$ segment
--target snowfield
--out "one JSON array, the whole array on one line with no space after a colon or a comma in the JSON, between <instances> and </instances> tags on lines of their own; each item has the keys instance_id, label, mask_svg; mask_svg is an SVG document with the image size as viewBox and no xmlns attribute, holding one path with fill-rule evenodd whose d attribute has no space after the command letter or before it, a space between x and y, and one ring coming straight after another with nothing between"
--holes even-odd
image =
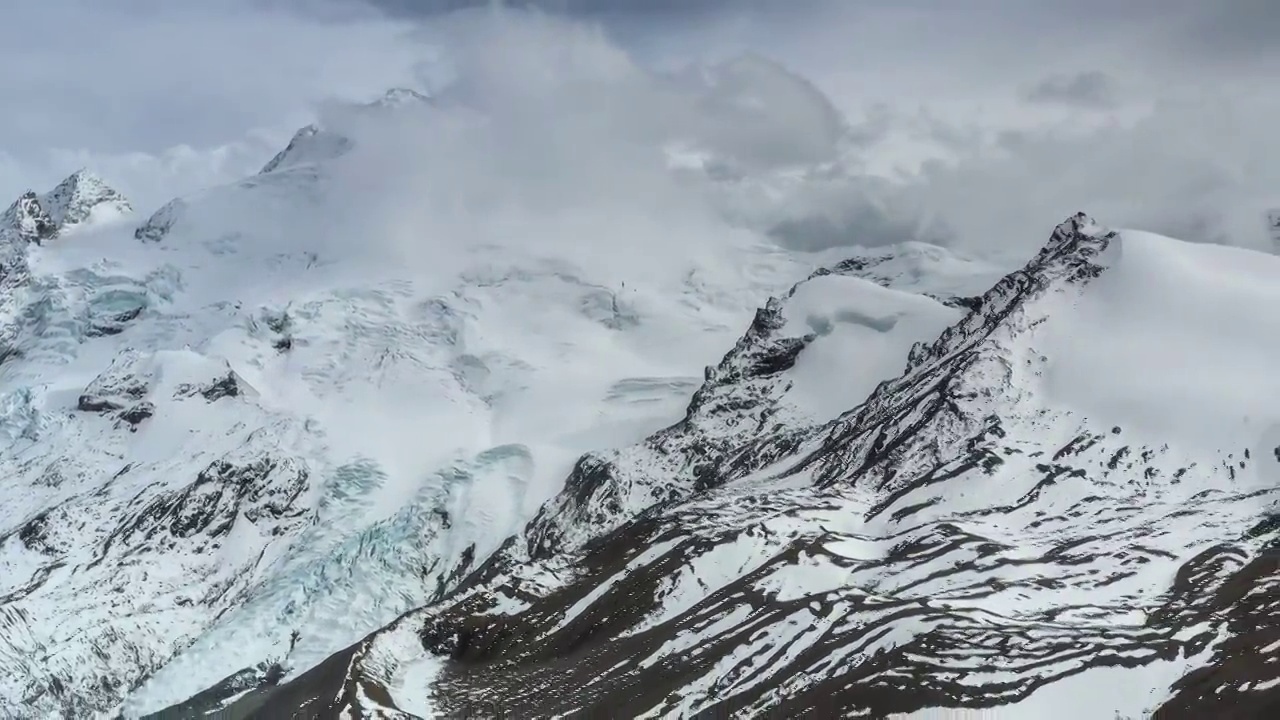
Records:
<instances>
[{"instance_id":1,"label":"snowfield","mask_svg":"<svg viewBox=\"0 0 1280 720\"><path fill-rule=\"evenodd\" d=\"M1231 247L1188 244L1140 231L1123 231L1101 260L1109 269L1069 313L1062 312L1043 348L1052 359L1045 369L1047 396L1086 415L1113 418L1120 424L1133 426L1181 447L1210 451L1243 443L1255 450L1270 450L1280 391L1280 377L1274 372L1272 359L1280 352L1280 319L1267 310L1280 301L1280 257Z\"/></svg>"},{"instance_id":2,"label":"snowfield","mask_svg":"<svg viewBox=\"0 0 1280 720\"><path fill-rule=\"evenodd\" d=\"M813 333L818 337L807 346L795 367L796 379L792 392L796 403L807 409L814 420L831 420L866 399L877 383L897 375L912 344L934 337L962 316L961 312L922 295L882 287L869 280L833 274L815 278L800 286L784 308L785 325L782 332L798 336Z\"/></svg>"}]
</instances>

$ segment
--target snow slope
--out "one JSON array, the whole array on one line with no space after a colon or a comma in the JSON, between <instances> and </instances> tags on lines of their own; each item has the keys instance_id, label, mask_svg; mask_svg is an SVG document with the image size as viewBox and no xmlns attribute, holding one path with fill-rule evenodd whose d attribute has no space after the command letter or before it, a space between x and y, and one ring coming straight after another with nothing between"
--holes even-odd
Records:
<instances>
[{"instance_id":1,"label":"snow slope","mask_svg":"<svg viewBox=\"0 0 1280 720\"><path fill-rule=\"evenodd\" d=\"M684 421L627 450L581 460L558 498L455 591L332 657L315 673L253 696L258 718L304 706L365 717L427 707L445 713L488 707L540 716L597 711L648 717L787 715L933 717L955 709L994 708L999 717L1040 717L1066 708L1107 717L1264 717L1277 703L1280 577L1275 558L1279 458L1275 385L1255 372L1277 336L1268 331L1276 258L1127 231L1111 232L1078 215L1066 221L1025 268L1002 278L936 336L912 346L898 370L838 418L806 424L794 390L821 335L794 336L794 317L813 317L826 284L848 285L824 310L834 316L865 286L837 273L817 275L767 307L695 395ZM862 318L884 313L884 295L862 295ZM1247 398L1225 388L1226 376L1251 384ZM1108 406L1117 393L1133 402Z\"/></svg>"},{"instance_id":2,"label":"snow slope","mask_svg":"<svg viewBox=\"0 0 1280 720\"><path fill-rule=\"evenodd\" d=\"M1236 248L1188 244L1144 232L1125 231L1100 260L1109 269L1071 312L1063 315L1043 347L1053 359L1045 368L1047 396L1085 415L1112 417L1122 424L1138 426L1183 447L1211 451L1266 434L1277 419L1276 399L1280 397L1280 379L1272 369L1280 346L1280 320L1270 311L1280 300L1280 257Z\"/></svg>"},{"instance_id":3,"label":"snow slope","mask_svg":"<svg viewBox=\"0 0 1280 720\"><path fill-rule=\"evenodd\" d=\"M882 287L870 281L836 274L818 276L799 286L782 310L784 322L781 333L795 336L816 335L796 361L795 376L790 397L811 416L810 421L823 421L833 419L866 398L878 383L897 374L913 343L934 337L960 317L961 312L922 295Z\"/></svg>"}]
</instances>

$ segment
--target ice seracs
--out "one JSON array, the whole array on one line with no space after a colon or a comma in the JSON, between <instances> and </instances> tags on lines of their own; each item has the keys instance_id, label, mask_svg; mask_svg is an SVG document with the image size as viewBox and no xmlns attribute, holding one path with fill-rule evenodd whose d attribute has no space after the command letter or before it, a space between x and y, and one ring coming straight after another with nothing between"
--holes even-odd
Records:
<instances>
[{"instance_id":1,"label":"ice seracs","mask_svg":"<svg viewBox=\"0 0 1280 720\"><path fill-rule=\"evenodd\" d=\"M32 247L47 243L66 233L98 221L108 221L130 213L132 209L128 200L98 177L85 170L80 170L68 177L47 193L25 192L0 215L0 365L18 356L22 352L20 336L29 318L22 317L30 276L30 258Z\"/></svg>"}]
</instances>

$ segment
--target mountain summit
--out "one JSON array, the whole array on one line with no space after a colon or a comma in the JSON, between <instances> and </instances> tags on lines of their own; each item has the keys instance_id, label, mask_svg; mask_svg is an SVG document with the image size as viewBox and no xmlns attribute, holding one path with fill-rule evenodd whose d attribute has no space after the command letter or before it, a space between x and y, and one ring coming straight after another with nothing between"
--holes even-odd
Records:
<instances>
[{"instance_id":1,"label":"mountain summit","mask_svg":"<svg viewBox=\"0 0 1280 720\"><path fill-rule=\"evenodd\" d=\"M123 214L133 211L129 201L100 178L86 170L80 170L66 178L50 191L40 196L31 190L20 196L0 217L0 235L8 234L29 242L40 244L55 238L61 233L88 220L92 214L105 212Z\"/></svg>"},{"instance_id":2,"label":"mountain summit","mask_svg":"<svg viewBox=\"0 0 1280 720\"><path fill-rule=\"evenodd\" d=\"M84 169L72 174L47 193L25 192L0 215L0 364L20 351L18 336L22 333L21 301L16 292L30 281L29 251L31 245L43 245L82 225L91 223L94 219L126 214L132 211L129 201L100 178Z\"/></svg>"}]
</instances>

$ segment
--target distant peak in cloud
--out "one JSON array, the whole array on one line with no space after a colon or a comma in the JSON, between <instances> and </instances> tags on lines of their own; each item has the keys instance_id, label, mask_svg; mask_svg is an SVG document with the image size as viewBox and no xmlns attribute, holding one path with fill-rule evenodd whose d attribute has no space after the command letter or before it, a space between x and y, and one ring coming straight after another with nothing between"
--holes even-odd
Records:
<instances>
[{"instance_id":1,"label":"distant peak in cloud","mask_svg":"<svg viewBox=\"0 0 1280 720\"><path fill-rule=\"evenodd\" d=\"M31 242L40 243L55 237L65 230L86 221L97 209L104 208L117 214L132 212L130 201L95 174L85 169L80 169L70 175L49 192L41 196L31 189L22 194L0 217L0 233L15 233L18 238Z\"/></svg>"},{"instance_id":2,"label":"distant peak in cloud","mask_svg":"<svg viewBox=\"0 0 1280 720\"><path fill-rule=\"evenodd\" d=\"M397 107L420 102L430 102L430 97L410 88L397 87L387 90L381 98L372 104L379 106L388 106Z\"/></svg>"},{"instance_id":3,"label":"distant peak in cloud","mask_svg":"<svg viewBox=\"0 0 1280 720\"><path fill-rule=\"evenodd\" d=\"M321 124L311 123L298 130L284 149L279 152L261 169L260 174L270 173L287 167L339 157L351 149L352 143L350 138L326 128ZM431 97L410 88L396 87L388 90L376 100L356 107L355 109L367 111L396 110L430 103Z\"/></svg>"},{"instance_id":4,"label":"distant peak in cloud","mask_svg":"<svg viewBox=\"0 0 1280 720\"><path fill-rule=\"evenodd\" d=\"M1097 109L1114 107L1117 102L1117 93L1114 80L1107 74L1101 71L1094 70L1080 72L1073 74L1057 74L1046 77L1023 91L1022 97L1026 102L1064 105Z\"/></svg>"},{"instance_id":5,"label":"distant peak in cloud","mask_svg":"<svg viewBox=\"0 0 1280 720\"><path fill-rule=\"evenodd\" d=\"M82 168L73 173L56 186L45 198L50 215L59 226L70 226L84 221L95 207L105 204L110 204L122 211L132 211L130 203L124 196L109 185L100 177L91 171Z\"/></svg>"}]
</instances>

